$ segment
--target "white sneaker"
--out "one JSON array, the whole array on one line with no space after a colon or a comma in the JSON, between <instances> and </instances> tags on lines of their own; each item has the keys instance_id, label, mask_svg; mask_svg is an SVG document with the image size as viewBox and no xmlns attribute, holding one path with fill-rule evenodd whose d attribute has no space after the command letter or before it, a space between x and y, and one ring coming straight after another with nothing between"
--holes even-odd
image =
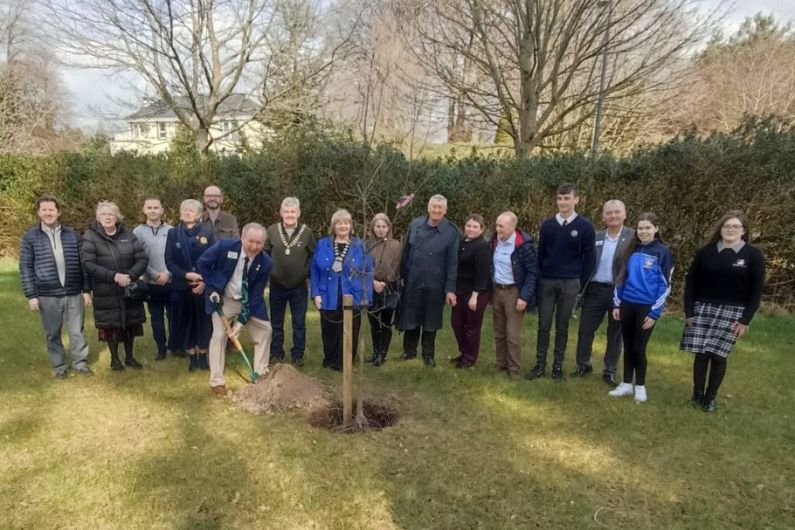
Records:
<instances>
[{"instance_id":1,"label":"white sneaker","mask_svg":"<svg viewBox=\"0 0 795 530\"><path fill-rule=\"evenodd\" d=\"M612 390L608 392L608 395L612 397L620 397L629 396L633 395L633 385L629 383L622 382L616 387Z\"/></svg>"},{"instance_id":2,"label":"white sneaker","mask_svg":"<svg viewBox=\"0 0 795 530\"><path fill-rule=\"evenodd\" d=\"M645 387L646 386L636 385L634 391L634 399L636 403L642 403L647 401L647 393Z\"/></svg>"}]
</instances>

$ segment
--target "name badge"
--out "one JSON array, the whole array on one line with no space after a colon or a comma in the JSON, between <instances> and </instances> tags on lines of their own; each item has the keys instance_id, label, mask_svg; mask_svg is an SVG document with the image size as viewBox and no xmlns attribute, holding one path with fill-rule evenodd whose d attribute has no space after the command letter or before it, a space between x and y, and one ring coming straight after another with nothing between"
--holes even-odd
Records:
<instances>
[{"instance_id":1,"label":"name badge","mask_svg":"<svg viewBox=\"0 0 795 530\"><path fill-rule=\"evenodd\" d=\"M238 259L239 255L239 253L234 251L228 251L227 256L228 259Z\"/></svg>"},{"instance_id":2,"label":"name badge","mask_svg":"<svg viewBox=\"0 0 795 530\"><path fill-rule=\"evenodd\" d=\"M595 242L595 246L603 246L604 241L603 240L599 240Z\"/></svg>"}]
</instances>

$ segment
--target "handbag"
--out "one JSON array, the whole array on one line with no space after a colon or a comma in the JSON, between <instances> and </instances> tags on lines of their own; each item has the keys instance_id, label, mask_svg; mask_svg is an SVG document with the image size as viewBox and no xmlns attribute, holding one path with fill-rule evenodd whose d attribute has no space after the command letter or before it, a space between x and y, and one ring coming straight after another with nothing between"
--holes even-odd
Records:
<instances>
[{"instance_id":1,"label":"handbag","mask_svg":"<svg viewBox=\"0 0 795 530\"><path fill-rule=\"evenodd\" d=\"M140 279L129 284L125 289L125 298L133 301L140 302L148 301L150 297L150 293L148 284Z\"/></svg>"}]
</instances>

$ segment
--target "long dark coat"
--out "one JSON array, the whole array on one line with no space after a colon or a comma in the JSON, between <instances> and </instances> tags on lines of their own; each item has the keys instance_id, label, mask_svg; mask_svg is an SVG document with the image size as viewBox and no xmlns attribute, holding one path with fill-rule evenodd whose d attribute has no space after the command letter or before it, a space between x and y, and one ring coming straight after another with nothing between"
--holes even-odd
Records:
<instances>
[{"instance_id":1,"label":"long dark coat","mask_svg":"<svg viewBox=\"0 0 795 530\"><path fill-rule=\"evenodd\" d=\"M442 316L446 292L455 293L458 263L458 250L460 236L457 227L444 218L435 228L427 224L428 216L421 216L411 222L406 233L401 260L401 276L404 280L398 324L400 330L409 330L421 327L426 331L436 331L442 328Z\"/></svg>"},{"instance_id":2,"label":"long dark coat","mask_svg":"<svg viewBox=\"0 0 795 530\"><path fill-rule=\"evenodd\" d=\"M92 221L83 235L81 253L81 260L86 271L92 277L94 316L97 328L126 329L134 325L144 323L146 319L143 302L125 299L124 290L114 282L114 275L118 272L129 274L134 282L146 271L148 260L142 244L122 223L117 224L117 232L112 236L107 235L102 227L96 221Z\"/></svg>"}]
</instances>

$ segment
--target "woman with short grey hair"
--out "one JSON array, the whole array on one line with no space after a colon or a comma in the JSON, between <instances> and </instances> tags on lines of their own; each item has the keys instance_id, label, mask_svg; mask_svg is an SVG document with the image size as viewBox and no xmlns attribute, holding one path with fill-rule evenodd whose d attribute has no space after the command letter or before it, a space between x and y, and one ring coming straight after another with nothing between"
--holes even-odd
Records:
<instances>
[{"instance_id":1,"label":"woman with short grey hair","mask_svg":"<svg viewBox=\"0 0 795 530\"><path fill-rule=\"evenodd\" d=\"M111 370L116 371L124 370L124 365L138 370L143 367L133 356L134 337L143 335L143 324L146 320L142 297L133 294L136 282L145 273L148 260L141 243L132 232L122 224L123 217L117 205L108 201L102 201L97 206L96 219L90 223L82 238L81 259L84 268L93 280L93 300L95 325L98 331L99 340L107 343L111 357ZM118 357L118 345L124 343L125 360L123 365Z\"/></svg>"},{"instance_id":2,"label":"woman with short grey hair","mask_svg":"<svg viewBox=\"0 0 795 530\"><path fill-rule=\"evenodd\" d=\"M189 356L189 371L200 369L209 369L207 355L212 328L211 319L205 312L203 295L205 286L202 276L198 273L196 265L199 257L215 242L212 229L201 222L203 208L199 200L187 199L180 204L180 223L168 232L165 254L166 265L172 276L172 306L173 310L171 335L174 339L172 346L180 357Z\"/></svg>"}]
</instances>

